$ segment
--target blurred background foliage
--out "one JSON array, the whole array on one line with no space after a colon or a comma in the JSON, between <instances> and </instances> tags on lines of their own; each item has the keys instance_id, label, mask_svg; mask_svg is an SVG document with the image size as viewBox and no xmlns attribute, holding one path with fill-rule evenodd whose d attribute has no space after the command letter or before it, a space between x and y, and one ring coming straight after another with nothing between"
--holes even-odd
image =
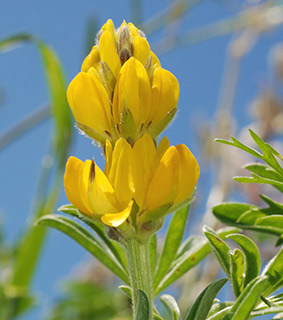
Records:
<instances>
[{"instance_id":1,"label":"blurred background foliage","mask_svg":"<svg viewBox=\"0 0 283 320\"><path fill-rule=\"evenodd\" d=\"M183 0L161 1L155 4L147 0L113 1L57 2L52 3L31 1L26 4L14 0L1 4L0 63L1 68L0 85L0 111L1 193L0 204L1 220L0 247L0 319L129 319L130 309L128 298L117 289L117 280L92 260L84 256L81 249L62 235L39 226L34 227L33 222L39 217L56 210L59 205L67 202L62 190L62 179L66 157L72 152L81 158L91 158L94 154L97 162L101 165L100 149L89 146L89 141L73 130L74 124L66 100L66 86L78 71L83 58L93 45L97 30L108 18L112 18L117 26L125 19L138 25L147 35L153 51L160 57L163 66L173 72L180 81L181 91L179 116L166 132L172 144L185 142L199 158L202 173L187 232L200 233L203 223L216 228L222 225L211 215L211 209L216 203L226 200L241 200L257 205L263 204L258 193L266 193L276 200L280 197L279 193L265 185L250 185L246 187L233 181L232 176L241 175L241 166L250 161L247 154L213 142L215 138L228 138L232 134L251 146L254 142L249 137L247 127L252 128L260 137L269 142L282 152L283 114L282 104L283 58L282 26L283 22L283 1L259 1ZM186 309L204 287L218 276L220 269L211 255L200 265L191 271L170 290L177 295L181 308ZM267 235L252 235L259 243L263 264L275 254L274 240ZM63 282L62 290L57 284Z\"/></svg>"}]
</instances>

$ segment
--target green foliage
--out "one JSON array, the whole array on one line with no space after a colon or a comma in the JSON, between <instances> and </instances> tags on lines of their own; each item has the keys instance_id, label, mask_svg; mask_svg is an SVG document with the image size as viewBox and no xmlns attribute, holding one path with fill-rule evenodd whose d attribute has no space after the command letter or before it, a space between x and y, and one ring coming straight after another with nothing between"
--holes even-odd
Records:
<instances>
[{"instance_id":1,"label":"green foliage","mask_svg":"<svg viewBox=\"0 0 283 320\"><path fill-rule=\"evenodd\" d=\"M227 279L220 279L215 281L206 287L198 297L193 305L190 310L188 314L185 318L185 320L203 320L207 319L207 316L215 298L218 293L227 281Z\"/></svg>"},{"instance_id":2,"label":"green foliage","mask_svg":"<svg viewBox=\"0 0 283 320\"><path fill-rule=\"evenodd\" d=\"M127 284L129 284L129 280L127 274L115 260L114 257L109 254L101 244L88 230L83 227L77 222L65 217L63 217L56 215L45 215L44 217L40 218L37 222L38 225L42 225L52 227L57 229L63 232L73 239L79 244L93 255L102 263L108 268L117 276L123 280Z\"/></svg>"},{"instance_id":3,"label":"green foliage","mask_svg":"<svg viewBox=\"0 0 283 320\"><path fill-rule=\"evenodd\" d=\"M160 297L160 300L164 306L169 315L170 319L171 320L177 320L181 319L181 317L180 310L176 301L171 295L165 294Z\"/></svg>"},{"instance_id":4,"label":"green foliage","mask_svg":"<svg viewBox=\"0 0 283 320\"><path fill-rule=\"evenodd\" d=\"M137 309L136 316L134 320L150 320L149 301L147 296L145 292L144 291L139 289L138 291L137 289Z\"/></svg>"},{"instance_id":5,"label":"green foliage","mask_svg":"<svg viewBox=\"0 0 283 320\"><path fill-rule=\"evenodd\" d=\"M283 225L283 204L277 202L264 195L260 195L263 201L265 201L268 207L262 208L250 204L236 203L223 203L218 205L213 208L213 214L221 221L226 224L237 226L244 229L254 230L279 236L278 244L282 243ZM243 144L233 137L231 141L217 139L216 141L239 148L266 163L267 165L260 163L249 164L244 167L251 172L252 177L236 177L235 180L242 183L253 183L268 184L283 192L283 170L278 160L282 161L283 160L280 154L273 148L259 137L250 129L250 134L262 153L259 152Z\"/></svg>"},{"instance_id":6,"label":"green foliage","mask_svg":"<svg viewBox=\"0 0 283 320\"><path fill-rule=\"evenodd\" d=\"M32 222L22 235L18 242L14 245L16 253L12 265L12 271L8 281L5 284L5 291L9 312L9 317L14 317L19 315L32 306L34 300L29 293L29 286L32 280L46 234L46 229L41 227L35 227L31 224L38 218L54 210L60 192L65 162L72 137L72 124L70 112L65 95L66 89L65 79L62 66L55 52L47 45L37 38L29 34L19 34L0 41L0 51L7 51L23 44L31 42L35 44L42 59L44 72L46 76L46 80L49 91L49 105L51 110L54 127L54 133L50 142L51 150L49 155L54 164L47 168L42 169L33 215L30 221ZM55 178L50 189L50 182L49 178L52 174ZM9 291L13 292L12 296Z\"/></svg>"},{"instance_id":7,"label":"green foliage","mask_svg":"<svg viewBox=\"0 0 283 320\"><path fill-rule=\"evenodd\" d=\"M182 240L185 228L189 210L189 206L186 206L175 213L171 221L170 225L168 229L160 258L158 263L157 270L154 276L153 281L153 288L156 288L157 286L167 273L168 270L175 257Z\"/></svg>"},{"instance_id":8,"label":"green foliage","mask_svg":"<svg viewBox=\"0 0 283 320\"><path fill-rule=\"evenodd\" d=\"M254 242L245 235L237 234L228 235L226 238L235 241L241 247L242 251L238 249L233 250L221 239L217 235L211 228L204 227L204 232L209 241L213 251L221 266L229 278L233 288L235 295L237 299L234 303L230 302L221 303L217 302L211 309L208 319L213 320L219 319L224 320L242 320L249 319L251 315L255 316L265 314L282 312L281 303L282 305L282 295L275 297L267 297L283 286L283 247L278 253L266 266L259 276L259 272L261 268L260 263L260 256L257 247ZM264 303L264 305L260 304L260 297Z\"/></svg>"}]
</instances>

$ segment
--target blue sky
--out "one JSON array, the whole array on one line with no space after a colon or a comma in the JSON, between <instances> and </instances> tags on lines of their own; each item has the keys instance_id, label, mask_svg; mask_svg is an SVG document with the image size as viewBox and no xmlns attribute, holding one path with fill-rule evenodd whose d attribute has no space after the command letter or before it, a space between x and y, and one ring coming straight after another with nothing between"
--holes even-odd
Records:
<instances>
[{"instance_id":1,"label":"blue sky","mask_svg":"<svg viewBox=\"0 0 283 320\"><path fill-rule=\"evenodd\" d=\"M54 48L63 64L68 82L78 73L84 54L87 20L91 17L97 17L100 26L110 17L117 27L124 19L131 21L129 1L97 1L93 0L75 1L60 0L56 1L30 0L26 1L10 0L1 3L0 18L0 39L21 32L27 32L37 36ZM227 50L231 37L227 35L188 47L179 48L160 57L163 67L175 74L180 83L180 91L179 112L174 122L166 132L172 144L186 143L197 156L202 152L196 136L196 129L199 125L213 121L213 117L218 101ZM13 241L18 237L26 224L28 215L32 208L32 197L34 193L42 159L47 149L47 142L50 135L51 125L49 120L23 136L1 152L0 183L0 217L8 241ZM35 47L29 44L0 55L0 87L3 94L3 103L0 109L0 134L4 133L8 128L30 112L47 101L48 97L40 59ZM80 247L58 231L50 230L34 282L34 290L40 293L44 300L52 300L58 293L58 282L69 275L77 264L88 257ZM251 120L246 108L261 87L268 81L270 70L267 59L270 48L276 43L282 40L282 29L264 34L243 61L233 113L241 125L247 125ZM204 1L187 14L181 24L181 32L199 27L217 20L226 18L237 12L237 7L241 9L242 1L234 1L235 8L228 8L222 5L222 1ZM76 134L75 144L72 149L72 154L84 160L95 156L96 161L103 167L103 161L98 148L94 148L88 139ZM153 1L145 0L143 4L143 17L144 21L156 15L168 5L170 1ZM162 31L147 37L152 46L166 31ZM63 190L59 205L67 202Z\"/></svg>"}]
</instances>

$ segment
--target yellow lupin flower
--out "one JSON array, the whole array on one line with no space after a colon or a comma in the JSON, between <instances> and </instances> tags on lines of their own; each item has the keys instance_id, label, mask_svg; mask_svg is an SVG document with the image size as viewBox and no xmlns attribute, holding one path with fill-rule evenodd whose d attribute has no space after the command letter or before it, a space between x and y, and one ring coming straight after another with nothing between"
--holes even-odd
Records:
<instances>
[{"instance_id":1,"label":"yellow lupin flower","mask_svg":"<svg viewBox=\"0 0 283 320\"><path fill-rule=\"evenodd\" d=\"M130 215L133 203L132 199L134 192L134 188L131 171L131 147L124 139L120 139L116 144L112 154L108 156L111 162L111 166L106 174L101 171L94 161L88 160L84 162L74 157L70 157L67 162L64 178L64 182L65 190L68 200L83 213L96 219L100 219L104 223L111 226L116 227L122 224Z\"/></svg>"},{"instance_id":2,"label":"yellow lupin flower","mask_svg":"<svg viewBox=\"0 0 283 320\"><path fill-rule=\"evenodd\" d=\"M92 138L103 145L108 138L113 145L119 137L123 137L132 143L145 133L149 133L154 139L164 129L176 113L179 94L179 85L177 79L168 71L162 68L158 59L152 51L143 33L132 24L124 21L119 28L115 30L112 20L108 20L98 33L96 44L84 61L80 73L73 79L68 88L67 97L71 109L79 128Z\"/></svg>"},{"instance_id":3,"label":"yellow lupin flower","mask_svg":"<svg viewBox=\"0 0 283 320\"><path fill-rule=\"evenodd\" d=\"M166 214L175 210L177 205L184 204L190 200L198 180L199 174L199 167L195 158L188 148L183 144L175 146L170 146L167 137L162 139L157 149L151 137L147 133L133 145L133 173L135 189L135 193L134 198L140 209L141 215L143 220L148 219L156 219L154 211L155 210L165 205L169 206L162 214Z\"/></svg>"},{"instance_id":4,"label":"yellow lupin flower","mask_svg":"<svg viewBox=\"0 0 283 320\"><path fill-rule=\"evenodd\" d=\"M66 194L70 202L82 212L92 217L99 218L107 225L117 227L124 223L130 216L134 201L138 207L136 221L143 223L156 220L175 210L178 205L183 205L191 200L199 175L199 167L196 160L188 148L184 145L170 146L167 137L163 138L157 149L150 135L145 134L142 138L138 139L132 147L123 137L118 140L113 148L110 142L106 141L105 152L106 163L104 173L95 165L94 161L88 160L84 162L74 157L69 158L67 163L64 181ZM166 206L164 210L158 211L161 207Z\"/></svg>"}]
</instances>

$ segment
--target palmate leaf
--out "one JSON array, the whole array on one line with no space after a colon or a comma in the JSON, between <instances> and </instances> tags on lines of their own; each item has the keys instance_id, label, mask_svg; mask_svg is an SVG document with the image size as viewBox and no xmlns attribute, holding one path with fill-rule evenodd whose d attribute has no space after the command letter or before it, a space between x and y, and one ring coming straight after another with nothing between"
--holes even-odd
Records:
<instances>
[{"instance_id":1,"label":"palmate leaf","mask_svg":"<svg viewBox=\"0 0 283 320\"><path fill-rule=\"evenodd\" d=\"M154 293L155 297L157 295L187 272L195 266L210 253L211 249L208 240L204 237L197 236L193 236L183 243L185 244L180 248L178 254L177 252L176 258L173 262L170 269L166 275L155 290ZM227 227L220 229L216 232L220 239L224 239L227 235L232 233L239 232L239 229Z\"/></svg>"},{"instance_id":2,"label":"palmate leaf","mask_svg":"<svg viewBox=\"0 0 283 320\"><path fill-rule=\"evenodd\" d=\"M229 141L221 139L217 139L214 141L219 142L239 148L252 155L255 157L265 161L272 168L281 175L283 180L283 170L276 159L275 156L279 158L281 160L283 160L280 154L267 143L262 140L255 132L250 129L249 130L251 136L262 152L263 153L261 153L256 150L245 145L233 137L231 137L232 141Z\"/></svg>"},{"instance_id":3,"label":"palmate leaf","mask_svg":"<svg viewBox=\"0 0 283 320\"><path fill-rule=\"evenodd\" d=\"M117 276L127 284L129 284L128 274L122 269L108 252L104 248L99 242L88 230L83 227L78 223L68 218L60 216L53 214L42 216L37 222L38 225L47 226L55 228L61 231L73 239L84 248L88 251L102 263L108 268Z\"/></svg>"}]
</instances>

